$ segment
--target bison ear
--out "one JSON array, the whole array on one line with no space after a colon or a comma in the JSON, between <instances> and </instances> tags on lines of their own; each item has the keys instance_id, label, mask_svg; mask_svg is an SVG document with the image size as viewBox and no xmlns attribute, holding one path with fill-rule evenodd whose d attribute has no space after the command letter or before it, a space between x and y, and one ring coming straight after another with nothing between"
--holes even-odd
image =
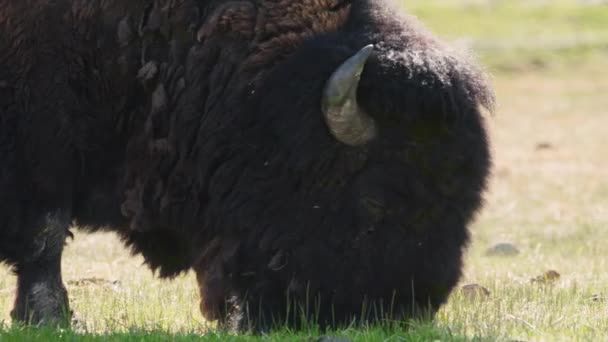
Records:
<instances>
[{"instance_id":1,"label":"bison ear","mask_svg":"<svg viewBox=\"0 0 608 342\"><path fill-rule=\"evenodd\" d=\"M362 145L372 140L376 134L376 129L374 120L358 105L357 98L357 91L361 75L365 65L373 49L373 45L367 45L353 56L348 59L334 71L325 86L321 105L325 120L331 133L336 139L345 144L353 146Z\"/></svg>"}]
</instances>

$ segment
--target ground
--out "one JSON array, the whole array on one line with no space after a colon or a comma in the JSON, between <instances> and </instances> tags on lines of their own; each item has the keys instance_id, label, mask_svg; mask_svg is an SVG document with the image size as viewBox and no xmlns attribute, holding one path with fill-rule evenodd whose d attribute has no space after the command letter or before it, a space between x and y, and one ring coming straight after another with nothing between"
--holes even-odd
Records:
<instances>
[{"instance_id":1,"label":"ground","mask_svg":"<svg viewBox=\"0 0 608 342\"><path fill-rule=\"evenodd\" d=\"M334 333L356 340L422 341L463 339L545 341L568 340L608 340L608 213L608 15L608 5L589 5L584 1L470 1L408 0L403 3L441 36L457 45L471 48L491 73L498 100L497 112L487 115L495 162L492 180L484 209L472 227L472 243L467 253L465 275L460 285L477 283L488 289L490 294L472 299L457 290L440 312L434 324L417 325L408 331L400 328L351 329ZM111 234L77 235L67 247L63 263L64 275L78 321L74 331L44 332L8 328L15 281L5 267L0 267L0 330L4 322L7 332L0 334L0 341L38 338L102 340L94 334L110 334L114 340L192 340L208 329L198 311L198 296L193 275L188 274L171 281L156 280L138 257L132 257ZM314 330L301 333L282 332L266 336L267 340L308 341ZM486 251L497 243L510 243L520 254L508 256L489 256ZM560 273L559 279L540 278L530 281L548 271ZM224 340L227 336L210 334L209 340ZM254 340L253 336L230 337L235 340Z\"/></svg>"}]
</instances>

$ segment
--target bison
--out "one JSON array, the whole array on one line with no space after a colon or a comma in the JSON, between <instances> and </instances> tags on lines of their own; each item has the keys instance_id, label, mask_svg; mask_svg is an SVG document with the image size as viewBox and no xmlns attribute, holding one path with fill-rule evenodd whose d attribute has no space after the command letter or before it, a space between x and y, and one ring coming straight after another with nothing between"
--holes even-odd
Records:
<instances>
[{"instance_id":1,"label":"bison","mask_svg":"<svg viewBox=\"0 0 608 342\"><path fill-rule=\"evenodd\" d=\"M413 18L378 0L0 0L0 261L12 268L18 278L13 320L54 325L69 314L68 296L61 276L61 255L72 225L86 231L113 231L163 279L191 270L197 275L203 316L229 327L265 329L277 322L297 327L305 307L320 326L331 327L378 318L378 311L400 320L437 312L461 276L463 252L469 240L468 226L481 206L491 163L483 111L493 106L493 94L482 71L462 55L435 38Z\"/></svg>"}]
</instances>

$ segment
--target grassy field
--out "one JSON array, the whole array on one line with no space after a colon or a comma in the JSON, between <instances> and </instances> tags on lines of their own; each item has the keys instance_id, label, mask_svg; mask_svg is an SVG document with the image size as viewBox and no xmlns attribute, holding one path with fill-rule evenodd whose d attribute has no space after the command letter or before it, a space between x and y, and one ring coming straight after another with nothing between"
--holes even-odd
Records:
<instances>
[{"instance_id":1,"label":"grassy field","mask_svg":"<svg viewBox=\"0 0 608 342\"><path fill-rule=\"evenodd\" d=\"M455 44L472 49L492 73L498 101L497 113L487 116L495 159L494 173L484 210L472 228L473 242L467 254L463 284L479 283L490 291L490 296L471 299L457 290L432 324L415 324L408 330L401 326L337 331L334 335L348 337L356 341L512 340L531 341L608 341L608 170L608 5L587 5L582 1L515 1L408 0L403 3L434 31ZM6 327L0 341L65 340L124 340L133 341L198 340L203 333L209 341L232 340L257 340L249 336L228 336L210 332L198 311L198 297L192 273L169 282L158 280L141 264L141 257L131 257L111 234L86 235L79 234L69 245L64 260L64 276L78 321L73 330L57 332L11 328L8 313L11 307L15 280L5 268L0 269L0 324ZM281 331L263 338L270 341L314 341L318 331L297 332ZM486 250L498 242L508 242L519 249L519 254L511 256L488 256ZM562 275L553 281L530 281L550 269Z\"/></svg>"}]
</instances>

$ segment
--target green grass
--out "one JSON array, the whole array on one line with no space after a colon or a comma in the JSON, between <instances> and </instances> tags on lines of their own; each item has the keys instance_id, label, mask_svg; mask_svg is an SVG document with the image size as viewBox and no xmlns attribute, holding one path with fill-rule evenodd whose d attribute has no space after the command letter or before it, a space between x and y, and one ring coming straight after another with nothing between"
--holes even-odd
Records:
<instances>
[{"instance_id":1,"label":"green grass","mask_svg":"<svg viewBox=\"0 0 608 342\"><path fill-rule=\"evenodd\" d=\"M608 14L608 5L581 5L581 1L572 0L568 1L553 0L549 1L511 0L498 1L426 0L404 0L403 5L411 12L421 17L425 23L438 30L437 33L448 37L457 38L463 36L469 36L473 38L491 41L517 41L529 44L531 39L536 40L555 40L560 37L564 39L589 36L603 38L608 38L608 30L605 19Z\"/></svg>"},{"instance_id":2,"label":"green grass","mask_svg":"<svg viewBox=\"0 0 608 342\"><path fill-rule=\"evenodd\" d=\"M25 328L20 327L8 328L0 337L0 341L82 341L227 341L259 341L259 340L280 342L284 341L311 342L317 341L320 337L343 338L353 341L406 341L415 342L449 340L454 341L466 341L465 337L453 335L448 329L439 329L434 325L418 323L399 327L386 327L350 328L328 333L323 333L316 329L311 329L300 331L294 331L286 329L275 331L270 334L257 335L243 334L238 335L214 331L200 331L172 334L162 330L133 330L124 332L101 334L77 333L70 330L60 331L47 329Z\"/></svg>"},{"instance_id":3,"label":"green grass","mask_svg":"<svg viewBox=\"0 0 608 342\"><path fill-rule=\"evenodd\" d=\"M433 31L442 37L473 50L485 64L495 71L526 71L532 69L549 69L578 67L582 64L605 64L608 57L608 5L581 5L582 1L572 0L487 0L483 1L447 0L404 0L402 5L419 18Z\"/></svg>"},{"instance_id":4,"label":"green grass","mask_svg":"<svg viewBox=\"0 0 608 342\"><path fill-rule=\"evenodd\" d=\"M506 0L502 1L408 0L403 2L435 32L452 42L465 41L491 70L498 100L497 113L486 118L496 162L484 209L472 227L472 243L466 255L466 267L461 284L479 283L491 292L490 297L470 300L457 289L432 323L354 328L328 333L361 341L450 341L454 340L608 341L608 152L608 5L585 6L576 1ZM5 321L0 341L168 341L206 340L211 341L313 341L323 334L315 329L297 332L285 330L262 336L232 335L216 332L204 321L198 310L199 299L193 274L186 274L172 281L157 280L141 263L141 257L131 257L112 234L78 235L67 247L63 265L64 275L78 321L69 332L9 327L8 313L12 305L15 280L5 268L0 269L0 328ZM492 257L484 255L487 248L501 241L511 241L521 250L519 255L508 257ZM562 276L552 284L542 285L529 280L548 270L557 270Z\"/></svg>"}]
</instances>

